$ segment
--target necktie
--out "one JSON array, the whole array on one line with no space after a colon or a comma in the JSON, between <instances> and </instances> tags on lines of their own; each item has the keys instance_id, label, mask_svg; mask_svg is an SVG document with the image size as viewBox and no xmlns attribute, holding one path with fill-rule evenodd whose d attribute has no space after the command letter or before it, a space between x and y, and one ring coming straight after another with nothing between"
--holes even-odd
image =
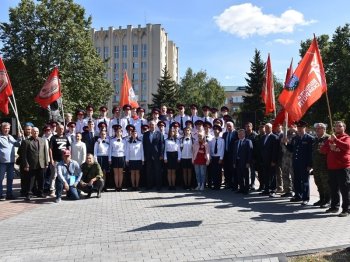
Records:
<instances>
[{"instance_id":1,"label":"necktie","mask_svg":"<svg viewBox=\"0 0 350 262\"><path fill-rule=\"evenodd\" d=\"M218 147L217 140L218 140L216 137L215 141L216 139L214 149L214 154L216 155L218 151Z\"/></svg>"},{"instance_id":2,"label":"necktie","mask_svg":"<svg viewBox=\"0 0 350 262\"><path fill-rule=\"evenodd\" d=\"M120 139L117 139L117 142L120 142Z\"/></svg>"},{"instance_id":3,"label":"necktie","mask_svg":"<svg viewBox=\"0 0 350 262\"><path fill-rule=\"evenodd\" d=\"M192 123L194 123L194 117L192 115Z\"/></svg>"},{"instance_id":4,"label":"necktie","mask_svg":"<svg viewBox=\"0 0 350 262\"><path fill-rule=\"evenodd\" d=\"M129 126L130 122L130 121L128 117L127 119L127 123Z\"/></svg>"},{"instance_id":5,"label":"necktie","mask_svg":"<svg viewBox=\"0 0 350 262\"><path fill-rule=\"evenodd\" d=\"M187 141L190 139L188 138L184 139Z\"/></svg>"},{"instance_id":6,"label":"necktie","mask_svg":"<svg viewBox=\"0 0 350 262\"><path fill-rule=\"evenodd\" d=\"M241 140L239 140L237 150L237 152L239 152L241 145Z\"/></svg>"},{"instance_id":7,"label":"necktie","mask_svg":"<svg viewBox=\"0 0 350 262\"><path fill-rule=\"evenodd\" d=\"M180 126L181 124L181 129L183 129L183 117L181 115Z\"/></svg>"},{"instance_id":8,"label":"necktie","mask_svg":"<svg viewBox=\"0 0 350 262\"><path fill-rule=\"evenodd\" d=\"M90 139L94 138L93 137L93 133L91 131L90 133Z\"/></svg>"},{"instance_id":9,"label":"necktie","mask_svg":"<svg viewBox=\"0 0 350 262\"><path fill-rule=\"evenodd\" d=\"M205 117L205 122L207 122L207 117Z\"/></svg>"},{"instance_id":10,"label":"necktie","mask_svg":"<svg viewBox=\"0 0 350 262\"><path fill-rule=\"evenodd\" d=\"M119 126L119 118L117 118L117 123Z\"/></svg>"},{"instance_id":11,"label":"necktie","mask_svg":"<svg viewBox=\"0 0 350 262\"><path fill-rule=\"evenodd\" d=\"M150 132L150 142L152 143L153 136L153 132Z\"/></svg>"},{"instance_id":12,"label":"necktie","mask_svg":"<svg viewBox=\"0 0 350 262\"><path fill-rule=\"evenodd\" d=\"M226 151L228 151L229 145L231 138L231 132L229 132L227 133L226 142Z\"/></svg>"},{"instance_id":13,"label":"necktie","mask_svg":"<svg viewBox=\"0 0 350 262\"><path fill-rule=\"evenodd\" d=\"M143 126L143 120L141 118L141 126Z\"/></svg>"},{"instance_id":14,"label":"necktie","mask_svg":"<svg viewBox=\"0 0 350 262\"><path fill-rule=\"evenodd\" d=\"M134 141L133 139L133 143L136 143L135 139Z\"/></svg>"}]
</instances>

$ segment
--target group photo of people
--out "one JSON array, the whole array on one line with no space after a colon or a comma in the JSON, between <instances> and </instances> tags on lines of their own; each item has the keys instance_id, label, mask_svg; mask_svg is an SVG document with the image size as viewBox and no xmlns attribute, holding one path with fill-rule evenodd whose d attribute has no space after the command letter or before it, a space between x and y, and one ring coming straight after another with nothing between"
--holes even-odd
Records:
<instances>
[{"instance_id":1,"label":"group photo of people","mask_svg":"<svg viewBox=\"0 0 350 262\"><path fill-rule=\"evenodd\" d=\"M66 113L64 123L52 121L40 128L27 121L23 126L23 132L19 134L17 139L10 135L11 123L1 122L0 151L0 201L23 197L24 201L30 201L34 198L51 198L58 204L62 199L77 200L94 196L100 198L103 192L182 190L226 190L245 195L255 192L273 198L277 197L288 198L292 202L324 208L326 213L338 213L342 217L348 216L350 209L350 138L346 133L346 124L342 121L335 121L333 131L324 123L315 123L309 124L303 121L297 121L285 127L272 121L255 126L250 122L246 122L240 127L236 126L235 120L229 114L229 109L224 106L219 109L206 106L177 104L176 110L163 105L159 108L153 108L147 117L144 109L126 104L121 107L113 106L111 117L106 106L99 107L97 115L95 106L89 105L72 113ZM310 204L310 175L313 175L319 194L319 201ZM13 194L13 182L16 166L20 175L20 197ZM6 195L3 187L6 176ZM203 112L201 116L197 115L199 110Z\"/></svg>"}]
</instances>

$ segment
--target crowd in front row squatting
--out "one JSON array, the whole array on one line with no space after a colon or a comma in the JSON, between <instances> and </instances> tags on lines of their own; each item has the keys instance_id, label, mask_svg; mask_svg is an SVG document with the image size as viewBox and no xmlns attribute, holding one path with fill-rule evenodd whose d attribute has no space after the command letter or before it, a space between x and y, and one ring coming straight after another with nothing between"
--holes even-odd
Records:
<instances>
[{"instance_id":1,"label":"crowd in front row squatting","mask_svg":"<svg viewBox=\"0 0 350 262\"><path fill-rule=\"evenodd\" d=\"M100 116L94 120L94 108L90 104L85 110L77 110L74 119L71 114L67 114L65 123L50 122L40 130L28 121L24 126L23 133L16 141L10 134L10 124L6 122L1 123L0 149L0 200L10 200L15 198L12 189L14 174L14 165L18 164L21 178L21 195L29 202L34 196L40 198L53 197L58 204L64 194L67 199L77 200L84 196L89 199L93 193L100 199L102 192L113 190L120 192L124 190L161 190L166 186L170 190L175 190L181 186L186 190L219 190L223 188L245 194L259 190L260 194L272 197L284 197L302 205L312 204L324 208L327 213L339 213L340 218L348 216L350 211L350 138L345 132L347 126L341 121L336 121L331 135L326 132L327 124L317 123L312 128L302 121L294 122L284 134L281 125L274 126L270 123L260 124L256 133L251 122L245 123L244 128L235 128L234 120L228 115L228 108L222 106L220 116L217 109L206 106L202 106L203 116L197 116L197 105L190 105L191 115L185 115L185 105L179 104L176 111L165 106L151 111L151 119L145 119L145 110L141 108L133 108L129 105L113 108L111 118L107 117L107 107L103 106L99 108ZM309 174L313 174L320 198L316 203L309 203L310 197ZM6 196L3 192L3 182L6 174ZM14 154L17 147L18 157Z\"/></svg>"}]
</instances>

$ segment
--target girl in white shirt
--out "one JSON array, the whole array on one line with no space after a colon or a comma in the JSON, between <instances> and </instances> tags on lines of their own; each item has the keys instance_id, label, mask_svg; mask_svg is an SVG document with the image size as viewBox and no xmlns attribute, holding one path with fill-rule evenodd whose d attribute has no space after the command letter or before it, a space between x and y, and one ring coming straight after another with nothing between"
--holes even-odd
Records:
<instances>
[{"instance_id":1,"label":"girl in white shirt","mask_svg":"<svg viewBox=\"0 0 350 262\"><path fill-rule=\"evenodd\" d=\"M105 176L107 182L107 178L106 174L109 169L108 155L109 153L109 141L107 138L107 129L101 129L100 133L100 137L97 140L94 145L94 155L95 161L97 161L100 165L104 175ZM106 189L106 184L105 186L105 191Z\"/></svg>"},{"instance_id":2,"label":"girl in white shirt","mask_svg":"<svg viewBox=\"0 0 350 262\"><path fill-rule=\"evenodd\" d=\"M126 152L126 163L129 167L130 170L132 187L134 191L139 190L140 170L141 170L143 165L144 165L144 154L142 140L138 139L137 132L134 127L131 132L131 136L129 140L127 141Z\"/></svg>"},{"instance_id":3,"label":"girl in white shirt","mask_svg":"<svg viewBox=\"0 0 350 262\"><path fill-rule=\"evenodd\" d=\"M72 153L71 158L76 161L77 161L80 166L85 162L87 154L86 148L86 144L85 143L81 141L82 137L82 134L79 132L77 132L75 137L76 141L74 141L71 145L71 151Z\"/></svg>"},{"instance_id":4,"label":"girl in white shirt","mask_svg":"<svg viewBox=\"0 0 350 262\"><path fill-rule=\"evenodd\" d=\"M165 141L164 160L164 162L167 166L167 175L169 187L169 190L175 190L176 173L176 169L178 165L179 162L180 164L181 154L179 141L176 137L175 129L171 128L168 133L168 137Z\"/></svg>"},{"instance_id":5,"label":"girl in white shirt","mask_svg":"<svg viewBox=\"0 0 350 262\"><path fill-rule=\"evenodd\" d=\"M193 153L192 151L192 147L194 140L191 136L191 131L190 127L185 127L183 133L184 133L184 137L180 138L181 161L181 165L183 173L184 185L185 189L187 190L191 189L192 169L193 168L192 161L192 157Z\"/></svg>"},{"instance_id":6,"label":"girl in white shirt","mask_svg":"<svg viewBox=\"0 0 350 262\"><path fill-rule=\"evenodd\" d=\"M122 137L122 126L117 124L112 126L114 127L113 128L116 136L110 140L109 153L108 157L109 163L113 169L115 186L116 186L116 191L118 192L122 191L123 175L123 170L125 166L125 160L126 142Z\"/></svg>"}]
</instances>

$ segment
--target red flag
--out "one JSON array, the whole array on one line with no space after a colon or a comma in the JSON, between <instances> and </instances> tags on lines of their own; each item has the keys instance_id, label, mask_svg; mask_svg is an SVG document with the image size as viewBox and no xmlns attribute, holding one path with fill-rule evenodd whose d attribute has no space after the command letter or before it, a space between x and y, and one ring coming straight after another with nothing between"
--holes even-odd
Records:
<instances>
[{"instance_id":1,"label":"red flag","mask_svg":"<svg viewBox=\"0 0 350 262\"><path fill-rule=\"evenodd\" d=\"M133 108L137 108L139 107L136 96L133 89L128 77L126 70L125 69L124 74L122 86L120 98L120 104L119 102L120 107L122 107L126 104L130 104Z\"/></svg>"},{"instance_id":2,"label":"red flag","mask_svg":"<svg viewBox=\"0 0 350 262\"><path fill-rule=\"evenodd\" d=\"M326 80L323 65L316 38L314 39L299 65L280 95L278 100L288 113L290 117L296 121L300 120L305 113L313 103L317 101L327 89Z\"/></svg>"},{"instance_id":3,"label":"red flag","mask_svg":"<svg viewBox=\"0 0 350 262\"><path fill-rule=\"evenodd\" d=\"M8 99L13 93L12 86L9 78L7 72L6 68L1 57L0 58L0 111L7 115L9 114L8 103Z\"/></svg>"},{"instance_id":4,"label":"red flag","mask_svg":"<svg viewBox=\"0 0 350 262\"><path fill-rule=\"evenodd\" d=\"M278 125L283 125L284 122L286 118L286 114L289 114L285 111L286 110L282 108L278 113L275 119L274 118L273 127L273 131L277 126ZM288 116L287 119L288 117L288 126L289 126L295 122L297 120L295 120Z\"/></svg>"},{"instance_id":5,"label":"red flag","mask_svg":"<svg viewBox=\"0 0 350 262\"><path fill-rule=\"evenodd\" d=\"M58 75L59 75L58 69L56 66L46 81L39 93L35 98L35 100L41 107L46 108L52 103L59 99L61 97L61 93L60 82Z\"/></svg>"},{"instance_id":6,"label":"red flag","mask_svg":"<svg viewBox=\"0 0 350 262\"><path fill-rule=\"evenodd\" d=\"M265 103L265 115L267 115L275 111L275 106L274 87L273 77L270 59L270 55L269 53L266 65L265 73L265 77L262 89L262 94L261 94L263 102Z\"/></svg>"},{"instance_id":7,"label":"red flag","mask_svg":"<svg viewBox=\"0 0 350 262\"><path fill-rule=\"evenodd\" d=\"M293 72L293 68L292 63L293 65L293 58L290 64L290 67L288 68L287 69L285 80L284 85L284 87L286 87L289 81L292 76Z\"/></svg>"}]
</instances>

